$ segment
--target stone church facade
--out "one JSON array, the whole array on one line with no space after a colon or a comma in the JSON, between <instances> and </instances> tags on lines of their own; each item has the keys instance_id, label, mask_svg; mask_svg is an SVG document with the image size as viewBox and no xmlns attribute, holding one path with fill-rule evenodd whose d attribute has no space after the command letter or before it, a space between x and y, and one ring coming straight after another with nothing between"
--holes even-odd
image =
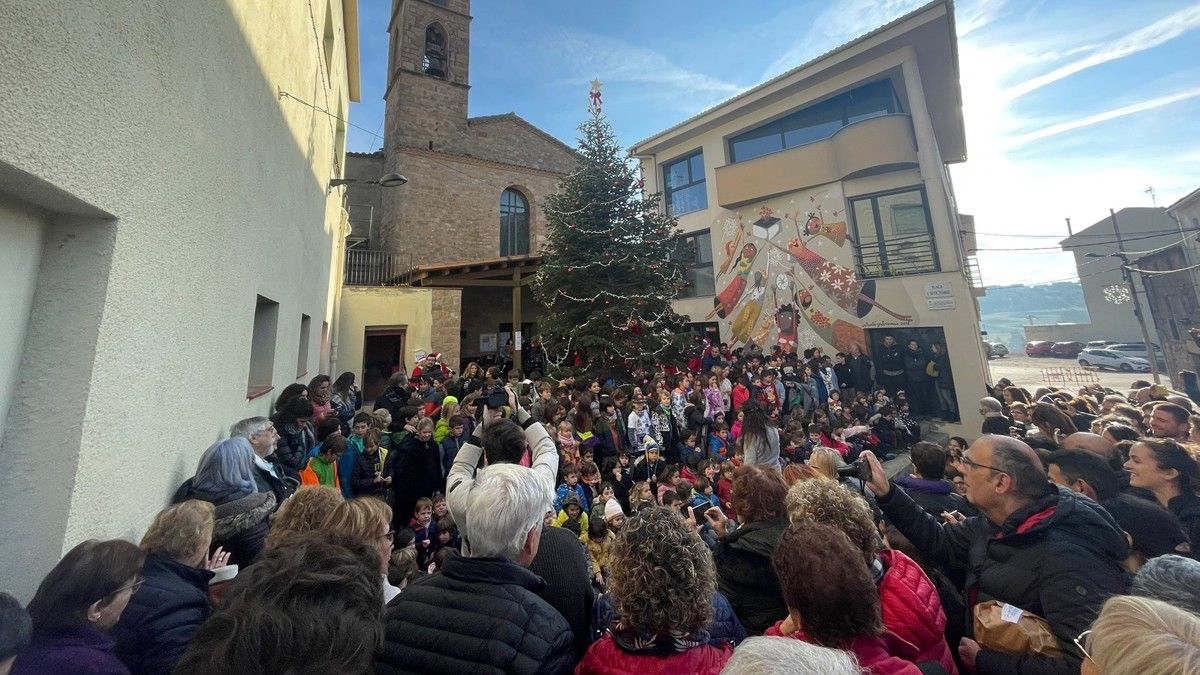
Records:
<instances>
[{"instance_id":1,"label":"stone church facade","mask_svg":"<svg viewBox=\"0 0 1200 675\"><path fill-rule=\"evenodd\" d=\"M412 272L397 278L402 285L370 289L373 299L367 316L355 301L368 290L350 284L343 292L343 324L339 329L340 368L354 370L355 345L380 322L406 328L403 360L409 369L415 350L441 351L452 365L486 356L487 336L495 333L501 347L513 324L513 290L480 271L477 263L510 259L487 267L531 275L545 238L546 220L541 203L556 190L560 177L574 169L577 157L573 149L513 113L468 118L470 17L470 0L394 0L389 27L390 42L383 150L370 154L349 153L346 176L368 179L389 173L401 173L409 183L391 190L362 184L349 187L347 202L353 228L351 247L389 253L401 268ZM417 305L430 307L431 316L397 315L379 294L410 295L427 285L434 297ZM519 295L525 342L535 328L539 310L526 286ZM407 300L390 304L408 308Z\"/></svg>"}]
</instances>

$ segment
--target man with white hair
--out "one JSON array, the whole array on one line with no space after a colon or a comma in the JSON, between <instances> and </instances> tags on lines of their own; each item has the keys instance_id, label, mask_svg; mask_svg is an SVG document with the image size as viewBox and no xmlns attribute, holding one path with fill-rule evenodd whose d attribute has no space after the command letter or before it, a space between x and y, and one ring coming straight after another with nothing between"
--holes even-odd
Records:
<instances>
[{"instance_id":1,"label":"man with white hair","mask_svg":"<svg viewBox=\"0 0 1200 675\"><path fill-rule=\"evenodd\" d=\"M377 673L486 671L512 673L569 673L575 664L572 631L561 614L536 594L546 583L526 568L538 552L544 518L551 509L553 493L550 483L533 469L516 464L500 463L480 469L465 500L461 525L465 555L450 553L439 572L411 584L393 602L386 615L385 640L375 655Z\"/></svg>"},{"instance_id":2,"label":"man with white hair","mask_svg":"<svg viewBox=\"0 0 1200 675\"><path fill-rule=\"evenodd\" d=\"M270 418L258 416L241 420L232 426L230 432L230 437L242 437L248 440L254 452L254 469L255 481L259 492L273 492L276 498L277 507L293 494L298 486L298 481L288 475L275 457L276 446L280 436Z\"/></svg>"},{"instance_id":3,"label":"man with white hair","mask_svg":"<svg viewBox=\"0 0 1200 675\"><path fill-rule=\"evenodd\" d=\"M984 418L981 433L985 435L989 434L1008 435L1011 422L1004 414L1001 402L993 397L985 397L980 400L979 412Z\"/></svg>"}]
</instances>

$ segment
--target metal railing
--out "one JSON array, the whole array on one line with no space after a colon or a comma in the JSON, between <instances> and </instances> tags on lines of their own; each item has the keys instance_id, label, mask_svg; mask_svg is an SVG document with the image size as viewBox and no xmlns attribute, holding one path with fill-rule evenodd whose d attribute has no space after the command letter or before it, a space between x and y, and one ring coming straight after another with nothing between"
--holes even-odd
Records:
<instances>
[{"instance_id":1,"label":"metal railing","mask_svg":"<svg viewBox=\"0 0 1200 675\"><path fill-rule=\"evenodd\" d=\"M984 289L978 258L972 254L966 257L966 276L972 288L979 289Z\"/></svg>"},{"instance_id":2,"label":"metal railing","mask_svg":"<svg viewBox=\"0 0 1200 675\"><path fill-rule=\"evenodd\" d=\"M880 278L939 272L937 257L931 241L909 241L901 244L887 243L882 249L877 243L863 246L856 246L859 276L863 278Z\"/></svg>"},{"instance_id":3,"label":"metal railing","mask_svg":"<svg viewBox=\"0 0 1200 675\"><path fill-rule=\"evenodd\" d=\"M381 286L396 285L399 276L410 269L410 256L383 250L360 249L353 248L347 249L344 269L344 284L350 286Z\"/></svg>"}]
</instances>

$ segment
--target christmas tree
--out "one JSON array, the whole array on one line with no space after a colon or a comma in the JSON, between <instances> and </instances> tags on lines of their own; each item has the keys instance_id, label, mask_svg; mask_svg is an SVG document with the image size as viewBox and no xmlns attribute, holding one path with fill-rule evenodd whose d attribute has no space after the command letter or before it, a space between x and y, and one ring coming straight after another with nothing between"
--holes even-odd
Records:
<instances>
[{"instance_id":1,"label":"christmas tree","mask_svg":"<svg viewBox=\"0 0 1200 675\"><path fill-rule=\"evenodd\" d=\"M577 354L583 359L582 374L600 377L619 376L638 364L645 367L682 361L682 349L688 343L687 318L676 313L670 304L687 280L675 244L676 222L659 208L659 194L643 194L644 183L617 144L610 126L601 112L599 82L592 82L590 117L580 126L579 167L560 181L558 193L547 198L544 206L548 224L548 240L542 254L546 257L534 280L534 294L547 310L538 328L549 365L575 367Z\"/></svg>"}]
</instances>

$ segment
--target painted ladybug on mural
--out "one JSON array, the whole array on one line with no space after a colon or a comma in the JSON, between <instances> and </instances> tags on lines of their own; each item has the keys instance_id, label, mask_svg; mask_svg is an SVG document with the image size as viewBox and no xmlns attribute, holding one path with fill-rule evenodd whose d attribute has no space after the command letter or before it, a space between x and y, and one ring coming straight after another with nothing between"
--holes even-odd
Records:
<instances>
[{"instance_id":1,"label":"painted ladybug on mural","mask_svg":"<svg viewBox=\"0 0 1200 675\"><path fill-rule=\"evenodd\" d=\"M814 236L820 233L823 226L823 222L817 214L809 212L805 226L805 230L808 235Z\"/></svg>"}]
</instances>

